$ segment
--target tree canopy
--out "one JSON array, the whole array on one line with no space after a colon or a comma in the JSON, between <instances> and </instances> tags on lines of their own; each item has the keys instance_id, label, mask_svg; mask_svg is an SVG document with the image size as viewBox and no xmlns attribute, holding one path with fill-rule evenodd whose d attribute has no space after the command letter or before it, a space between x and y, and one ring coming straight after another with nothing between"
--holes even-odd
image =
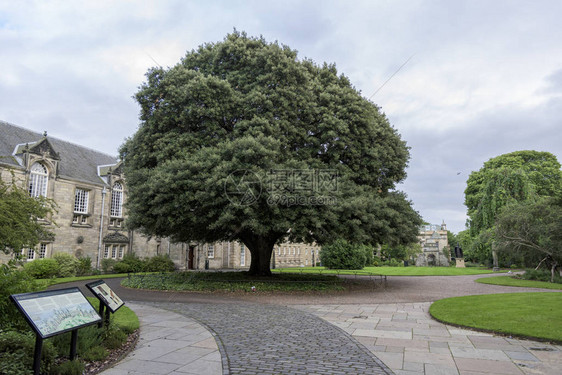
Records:
<instances>
[{"instance_id":1,"label":"tree canopy","mask_svg":"<svg viewBox=\"0 0 562 375\"><path fill-rule=\"evenodd\" d=\"M465 191L465 204L468 210L470 234L474 239L472 252L490 253L490 246L492 242L497 217L506 206L519 202L533 201L541 197L550 197L557 196L562 190L562 174L559 163L554 155L548 152L530 151L516 151L493 158L486 162L480 170L470 174Z\"/></svg>"},{"instance_id":2,"label":"tree canopy","mask_svg":"<svg viewBox=\"0 0 562 375\"><path fill-rule=\"evenodd\" d=\"M18 187L12 175L12 180L8 182L0 179L0 250L6 253L17 252L26 247L33 247L41 240L52 238L53 234L48 229L40 220L52 213L55 208L54 202L43 197L35 198L30 197L28 192L19 186Z\"/></svg>"},{"instance_id":3,"label":"tree canopy","mask_svg":"<svg viewBox=\"0 0 562 375\"><path fill-rule=\"evenodd\" d=\"M234 31L220 43L209 43L187 53L180 63L168 69L156 68L148 70L147 79L135 96L141 108L139 130L121 148L129 192L127 205L130 227L151 235L169 236L178 241L199 241L240 240L246 244L252 256L250 273L269 274L271 251L279 240L325 243L342 237L354 243L375 244L385 241L412 242L421 220L403 193L394 191L395 185L406 177L405 169L409 158L408 147L376 105L362 97L345 76L338 74L334 65L317 65L311 61L297 59L297 51Z\"/></svg>"},{"instance_id":4,"label":"tree canopy","mask_svg":"<svg viewBox=\"0 0 562 375\"><path fill-rule=\"evenodd\" d=\"M562 263L562 196L541 198L537 201L529 201L507 206L498 217L495 228L496 240L499 249L505 249L511 252L518 252L522 255L531 254L540 254L544 261L551 266L551 282L553 282L556 267Z\"/></svg>"}]
</instances>

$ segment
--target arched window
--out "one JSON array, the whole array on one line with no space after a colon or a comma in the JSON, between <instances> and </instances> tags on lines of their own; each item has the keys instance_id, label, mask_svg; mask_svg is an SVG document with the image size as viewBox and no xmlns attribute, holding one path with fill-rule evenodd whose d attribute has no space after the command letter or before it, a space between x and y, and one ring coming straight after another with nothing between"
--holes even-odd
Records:
<instances>
[{"instance_id":1,"label":"arched window","mask_svg":"<svg viewBox=\"0 0 562 375\"><path fill-rule=\"evenodd\" d=\"M122 217L123 194L123 188L121 183L117 182L113 185L112 190L111 205L110 212L110 216L115 217Z\"/></svg>"},{"instance_id":2,"label":"arched window","mask_svg":"<svg viewBox=\"0 0 562 375\"><path fill-rule=\"evenodd\" d=\"M47 168L42 164L38 163L34 163L31 167L30 171L29 188L28 190L31 197L35 197L44 196L45 198L47 192L48 172Z\"/></svg>"}]
</instances>

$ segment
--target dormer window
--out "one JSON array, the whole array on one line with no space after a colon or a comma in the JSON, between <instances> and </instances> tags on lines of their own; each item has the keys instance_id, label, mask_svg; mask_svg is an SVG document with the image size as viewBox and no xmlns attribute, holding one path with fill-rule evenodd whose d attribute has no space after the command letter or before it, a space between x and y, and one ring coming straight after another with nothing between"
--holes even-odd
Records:
<instances>
[{"instance_id":1,"label":"dormer window","mask_svg":"<svg viewBox=\"0 0 562 375\"><path fill-rule=\"evenodd\" d=\"M122 217L123 194L123 187L120 182L116 182L112 188L111 204L110 211L110 216L115 217Z\"/></svg>"},{"instance_id":2,"label":"dormer window","mask_svg":"<svg viewBox=\"0 0 562 375\"><path fill-rule=\"evenodd\" d=\"M46 167L42 164L38 163L34 163L31 167L30 172L30 176L28 190L31 197L39 197L41 196L46 197L47 190L48 176L48 171Z\"/></svg>"}]
</instances>

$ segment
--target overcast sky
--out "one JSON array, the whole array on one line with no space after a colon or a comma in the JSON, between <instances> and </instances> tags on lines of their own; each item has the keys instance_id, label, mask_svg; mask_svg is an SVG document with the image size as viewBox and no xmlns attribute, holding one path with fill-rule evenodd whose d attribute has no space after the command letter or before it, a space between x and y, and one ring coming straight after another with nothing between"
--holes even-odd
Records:
<instances>
[{"instance_id":1,"label":"overcast sky","mask_svg":"<svg viewBox=\"0 0 562 375\"><path fill-rule=\"evenodd\" d=\"M466 218L464 191L468 175L492 157L518 150L549 151L562 161L562 2L558 1L347 1L212 1L101 1L27 1L0 0L0 119L30 129L115 155L120 144L137 130L139 109L132 97L144 80L147 69L155 65L174 66L186 52L204 43L220 41L235 28L252 36L263 36L269 41L277 41L299 51L299 57L335 64L365 96L379 105L411 148L411 158L407 180L398 188L405 191L425 220L431 223L446 222L453 232L463 231Z\"/></svg>"}]
</instances>

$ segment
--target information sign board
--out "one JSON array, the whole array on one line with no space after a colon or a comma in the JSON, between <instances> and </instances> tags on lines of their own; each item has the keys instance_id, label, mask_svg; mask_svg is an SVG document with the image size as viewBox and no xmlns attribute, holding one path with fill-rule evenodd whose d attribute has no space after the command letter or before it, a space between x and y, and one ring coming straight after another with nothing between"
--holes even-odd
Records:
<instances>
[{"instance_id":1,"label":"information sign board","mask_svg":"<svg viewBox=\"0 0 562 375\"><path fill-rule=\"evenodd\" d=\"M81 291L77 287L69 288L39 292L11 295L11 298L22 313L35 332L43 339L62 333L100 322L101 318L94 308L89 302Z\"/></svg>"},{"instance_id":2,"label":"information sign board","mask_svg":"<svg viewBox=\"0 0 562 375\"><path fill-rule=\"evenodd\" d=\"M124 303L114 292L103 280L99 280L94 282L86 284L90 291L107 306L112 313L115 313Z\"/></svg>"}]
</instances>

